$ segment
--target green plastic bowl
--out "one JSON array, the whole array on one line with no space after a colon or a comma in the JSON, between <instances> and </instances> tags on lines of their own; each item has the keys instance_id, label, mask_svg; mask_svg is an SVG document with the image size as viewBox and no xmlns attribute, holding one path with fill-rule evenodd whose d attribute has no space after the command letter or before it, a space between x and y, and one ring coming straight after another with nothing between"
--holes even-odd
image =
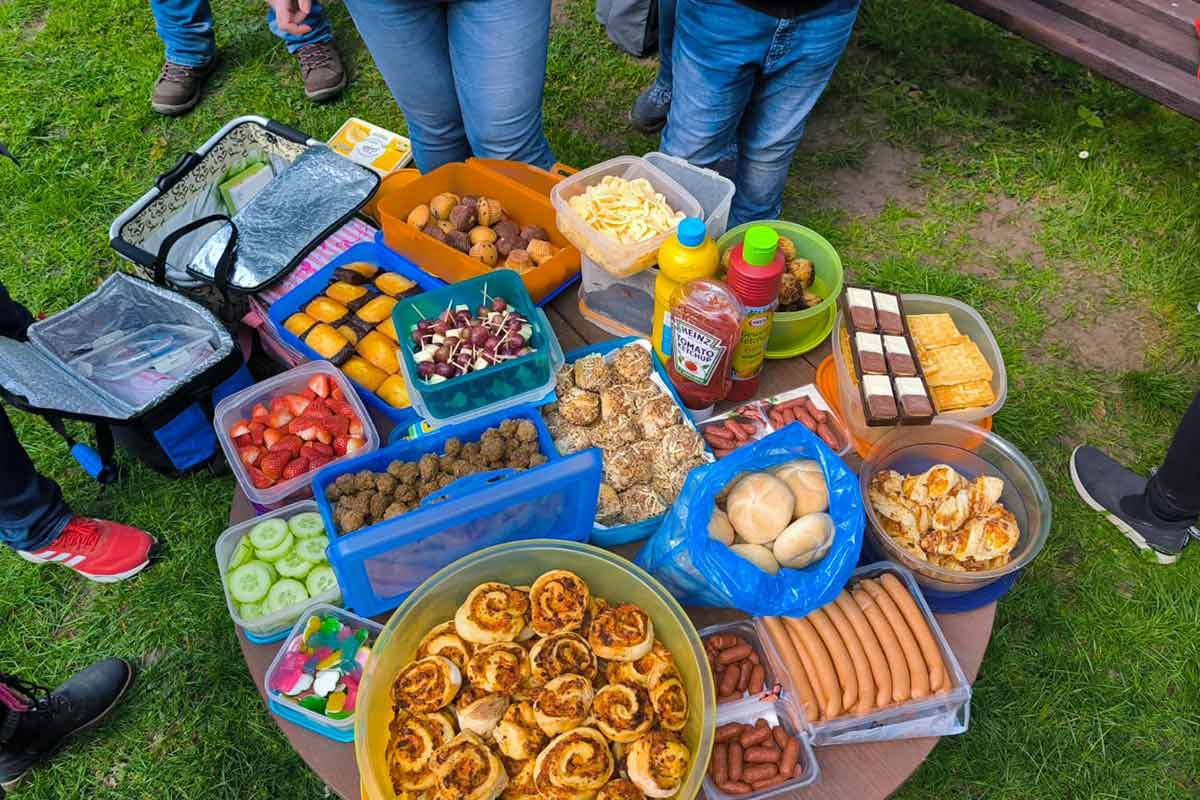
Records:
<instances>
[{"instance_id":1,"label":"green plastic bowl","mask_svg":"<svg viewBox=\"0 0 1200 800\"><path fill-rule=\"evenodd\" d=\"M843 266L838 253L824 237L805 226L780 220L766 220L746 223L727 231L717 242L722 253L741 242L745 233L753 225L767 225L794 243L798 257L811 260L814 267L814 282L812 290L825 299L817 307L793 312L777 312L774 316L772 328L765 355L771 359L783 359L798 356L818 347L831 333L836 315L837 301L843 287Z\"/></svg>"}]
</instances>

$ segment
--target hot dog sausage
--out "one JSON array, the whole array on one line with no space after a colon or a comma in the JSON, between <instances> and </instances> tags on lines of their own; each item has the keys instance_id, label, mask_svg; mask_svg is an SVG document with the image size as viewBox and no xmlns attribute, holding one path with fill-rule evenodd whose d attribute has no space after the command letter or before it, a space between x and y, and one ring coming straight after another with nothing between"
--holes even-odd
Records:
<instances>
[{"instance_id":1,"label":"hot dog sausage","mask_svg":"<svg viewBox=\"0 0 1200 800\"><path fill-rule=\"evenodd\" d=\"M743 759L743 750L740 744L736 740L729 743L727 755L728 769L728 779L731 781L740 781L742 778L744 762Z\"/></svg>"},{"instance_id":2,"label":"hot dog sausage","mask_svg":"<svg viewBox=\"0 0 1200 800\"><path fill-rule=\"evenodd\" d=\"M779 770L781 774L788 776L792 775L798 763L801 749L799 740L793 737L789 737L789 739L781 757Z\"/></svg>"},{"instance_id":3,"label":"hot dog sausage","mask_svg":"<svg viewBox=\"0 0 1200 800\"><path fill-rule=\"evenodd\" d=\"M791 677L805 712L806 719L811 722L818 720L820 707L816 700L808 675L784 625L777 617L764 617L763 621L768 633L777 645L788 673Z\"/></svg>"},{"instance_id":4,"label":"hot dog sausage","mask_svg":"<svg viewBox=\"0 0 1200 800\"><path fill-rule=\"evenodd\" d=\"M843 708L848 711L854 708L858 701L858 683L849 653L843 640L823 610L815 609L806 617L813 625L829 653L835 668L838 680L841 686Z\"/></svg>"},{"instance_id":5,"label":"hot dog sausage","mask_svg":"<svg viewBox=\"0 0 1200 800\"><path fill-rule=\"evenodd\" d=\"M825 700L824 712L829 720L841 715L843 711L842 696L833 664L829 654L811 622L804 618L784 618L785 623L798 634L801 643L806 650L815 668L816 679L821 685Z\"/></svg>"},{"instance_id":6,"label":"hot dog sausage","mask_svg":"<svg viewBox=\"0 0 1200 800\"><path fill-rule=\"evenodd\" d=\"M859 713L868 711L875 707L876 697L876 688L864 649L854 629L835 601L827 605L823 610L841 636L852 661L856 680L858 685L858 701L853 710Z\"/></svg>"},{"instance_id":7,"label":"hot dog sausage","mask_svg":"<svg viewBox=\"0 0 1200 800\"><path fill-rule=\"evenodd\" d=\"M759 694L764 690L765 670L763 666L759 664L754 664L750 672L750 679L747 688L750 694Z\"/></svg>"},{"instance_id":8,"label":"hot dog sausage","mask_svg":"<svg viewBox=\"0 0 1200 800\"><path fill-rule=\"evenodd\" d=\"M864 589L856 588L852 593L853 600L863 612L884 653L891 677L892 689L892 698L894 702L904 702L911 698L911 680L906 660L897 637L881 611L869 594Z\"/></svg>"},{"instance_id":9,"label":"hot dog sausage","mask_svg":"<svg viewBox=\"0 0 1200 800\"><path fill-rule=\"evenodd\" d=\"M739 741L739 743L744 753L748 749L756 747L771 738L771 733L769 728L765 726L761 727L745 727Z\"/></svg>"},{"instance_id":10,"label":"hot dog sausage","mask_svg":"<svg viewBox=\"0 0 1200 800\"><path fill-rule=\"evenodd\" d=\"M891 676L884 653L862 610L854 601L848 592L843 590L835 601L835 605L841 610L852 626L865 652L876 688L875 703L876 707L882 708L893 702Z\"/></svg>"},{"instance_id":11,"label":"hot dog sausage","mask_svg":"<svg viewBox=\"0 0 1200 800\"><path fill-rule=\"evenodd\" d=\"M782 726L777 726L771 730L775 743L781 750L785 750L790 739L790 738Z\"/></svg>"},{"instance_id":12,"label":"hot dog sausage","mask_svg":"<svg viewBox=\"0 0 1200 800\"><path fill-rule=\"evenodd\" d=\"M714 746L712 757L710 761L710 776L715 784L719 785L723 783L727 780L728 772L728 764L727 745L724 743L719 743Z\"/></svg>"},{"instance_id":13,"label":"hot dog sausage","mask_svg":"<svg viewBox=\"0 0 1200 800\"><path fill-rule=\"evenodd\" d=\"M763 781L775 777L779 772L777 764L771 763L762 763L746 768L743 772L743 780L748 781L753 784L759 781Z\"/></svg>"},{"instance_id":14,"label":"hot dog sausage","mask_svg":"<svg viewBox=\"0 0 1200 800\"><path fill-rule=\"evenodd\" d=\"M930 684L929 669L922 655L916 640L895 603L884 589L874 580L869 579L861 581L868 593L882 611L888 623L894 630L902 648L911 675L911 691L913 699L920 699L929 695Z\"/></svg>"},{"instance_id":15,"label":"hot dog sausage","mask_svg":"<svg viewBox=\"0 0 1200 800\"><path fill-rule=\"evenodd\" d=\"M747 658L753 650L750 644L743 643L724 650L720 652L717 658L718 665L729 665Z\"/></svg>"},{"instance_id":16,"label":"hot dog sausage","mask_svg":"<svg viewBox=\"0 0 1200 800\"><path fill-rule=\"evenodd\" d=\"M771 747L760 746L748 748L744 752L744 759L746 763L779 763L781 756L781 750L773 746Z\"/></svg>"},{"instance_id":17,"label":"hot dog sausage","mask_svg":"<svg viewBox=\"0 0 1200 800\"><path fill-rule=\"evenodd\" d=\"M797 632L785 623L785 627L792 645L802 663L805 673L809 678L810 684L817 707L818 718L824 717L826 701L823 689L816 677L816 668L807 650L803 645Z\"/></svg>"},{"instance_id":18,"label":"hot dog sausage","mask_svg":"<svg viewBox=\"0 0 1200 800\"><path fill-rule=\"evenodd\" d=\"M737 684L740 674L740 669L735 666L730 666L726 668L719 685L719 693L723 695L733 694L737 688Z\"/></svg>"},{"instance_id":19,"label":"hot dog sausage","mask_svg":"<svg viewBox=\"0 0 1200 800\"><path fill-rule=\"evenodd\" d=\"M739 737L742 731L742 727L741 723L731 722L718 727L716 731L715 741L718 743L724 743Z\"/></svg>"},{"instance_id":20,"label":"hot dog sausage","mask_svg":"<svg viewBox=\"0 0 1200 800\"><path fill-rule=\"evenodd\" d=\"M945 667L940 650L925 619L910 593L901 581L893 573L885 572L878 577L879 582L898 607L920 647L922 655L929 669L930 691L936 692L948 687L948 680Z\"/></svg>"}]
</instances>

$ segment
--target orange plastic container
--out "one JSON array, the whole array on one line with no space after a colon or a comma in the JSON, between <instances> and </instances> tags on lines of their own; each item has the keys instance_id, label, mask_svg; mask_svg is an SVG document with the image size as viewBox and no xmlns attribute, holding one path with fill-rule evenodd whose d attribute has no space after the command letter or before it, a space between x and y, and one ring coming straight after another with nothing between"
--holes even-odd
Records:
<instances>
[{"instance_id":1,"label":"orange plastic container","mask_svg":"<svg viewBox=\"0 0 1200 800\"><path fill-rule=\"evenodd\" d=\"M497 199L518 225L538 225L545 229L552 244L563 249L552 258L522 275L523 282L535 302L540 303L580 271L580 254L558 231L555 211L549 201L549 191L563 176L522 163L473 158L465 162L446 164L425 175L414 178L402 171L383 180L373 207L383 230L385 244L428 272L452 283L489 273L488 267L446 244L427 236L405 221L411 210L442 192L483 195ZM573 170L556 164L555 172L568 174Z\"/></svg>"}]
</instances>

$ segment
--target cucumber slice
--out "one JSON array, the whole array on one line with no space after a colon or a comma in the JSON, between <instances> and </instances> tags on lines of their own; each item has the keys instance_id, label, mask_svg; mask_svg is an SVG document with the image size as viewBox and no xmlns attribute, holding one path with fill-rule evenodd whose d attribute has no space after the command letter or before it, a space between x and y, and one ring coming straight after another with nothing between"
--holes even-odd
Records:
<instances>
[{"instance_id":1,"label":"cucumber slice","mask_svg":"<svg viewBox=\"0 0 1200 800\"><path fill-rule=\"evenodd\" d=\"M267 595L271 587L271 574L263 565L252 561L237 568L229 575L229 585L232 596L238 603L252 603L257 602Z\"/></svg>"},{"instance_id":2,"label":"cucumber slice","mask_svg":"<svg viewBox=\"0 0 1200 800\"><path fill-rule=\"evenodd\" d=\"M316 512L303 512L290 518L287 524L292 533L297 537L304 538L325 534L325 528L321 515Z\"/></svg>"},{"instance_id":3,"label":"cucumber slice","mask_svg":"<svg viewBox=\"0 0 1200 800\"><path fill-rule=\"evenodd\" d=\"M313 568L309 573L305 581L307 590L311 597L316 597L326 592L338 588L335 574L329 566L320 565Z\"/></svg>"},{"instance_id":4,"label":"cucumber slice","mask_svg":"<svg viewBox=\"0 0 1200 800\"><path fill-rule=\"evenodd\" d=\"M254 555L253 548L247 537L243 536L236 545L227 567L227 572L231 571L236 568L249 561Z\"/></svg>"},{"instance_id":5,"label":"cucumber slice","mask_svg":"<svg viewBox=\"0 0 1200 800\"><path fill-rule=\"evenodd\" d=\"M307 600L309 596L303 584L294 579L285 578L272 585L267 595L266 607L270 614L302 603Z\"/></svg>"},{"instance_id":6,"label":"cucumber slice","mask_svg":"<svg viewBox=\"0 0 1200 800\"><path fill-rule=\"evenodd\" d=\"M327 562L325 552L329 542L328 538L323 535L299 540L296 545L296 552L303 558L311 562L316 563Z\"/></svg>"},{"instance_id":7,"label":"cucumber slice","mask_svg":"<svg viewBox=\"0 0 1200 800\"><path fill-rule=\"evenodd\" d=\"M256 548L256 554L259 559L266 561L274 562L283 557L286 553L290 551L294 542L294 537L290 532L286 532L284 537L276 546L269 549L261 548Z\"/></svg>"},{"instance_id":8,"label":"cucumber slice","mask_svg":"<svg viewBox=\"0 0 1200 800\"><path fill-rule=\"evenodd\" d=\"M283 539L289 534L287 523L277 518L260 522L251 529L249 536L251 543L256 550L271 550L278 546Z\"/></svg>"},{"instance_id":9,"label":"cucumber slice","mask_svg":"<svg viewBox=\"0 0 1200 800\"><path fill-rule=\"evenodd\" d=\"M260 565L267 570L270 576L270 583L274 583L278 580L279 576L277 571L271 563L256 558L251 561L246 563L252 563Z\"/></svg>"},{"instance_id":10,"label":"cucumber slice","mask_svg":"<svg viewBox=\"0 0 1200 800\"><path fill-rule=\"evenodd\" d=\"M274 563L280 575L289 578L303 578L313 568L313 563L300 555L294 548ZM301 540L301 544L306 540Z\"/></svg>"},{"instance_id":11,"label":"cucumber slice","mask_svg":"<svg viewBox=\"0 0 1200 800\"><path fill-rule=\"evenodd\" d=\"M242 603L239 607L239 614L243 621L252 621L263 617L266 613L261 603Z\"/></svg>"}]
</instances>

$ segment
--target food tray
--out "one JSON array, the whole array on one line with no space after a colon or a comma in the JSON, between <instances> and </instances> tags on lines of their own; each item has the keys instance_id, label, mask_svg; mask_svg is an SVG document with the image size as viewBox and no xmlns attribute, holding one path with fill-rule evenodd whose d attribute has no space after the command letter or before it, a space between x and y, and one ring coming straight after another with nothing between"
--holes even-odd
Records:
<instances>
[{"instance_id":1,"label":"food tray","mask_svg":"<svg viewBox=\"0 0 1200 800\"><path fill-rule=\"evenodd\" d=\"M301 310L314 298L323 292L331 279L335 270L349 263L363 261L374 264L384 271L395 272L415 282L422 291L438 289L446 285L443 281L424 272L411 262L378 243L365 242L353 246L273 304L268 315L280 340L313 362L323 360L319 355L284 327L285 321L293 314ZM355 383L357 394L371 410L389 419L397 425L407 425L417 420L417 412L410 407L402 409L391 406L373 392Z\"/></svg>"},{"instance_id":2,"label":"food tray","mask_svg":"<svg viewBox=\"0 0 1200 800\"><path fill-rule=\"evenodd\" d=\"M551 201L557 213L557 226L562 233L581 253L597 263L614 276L625 277L655 265L659 248L674 233L673 229L636 244L622 244L596 230L570 207L569 200L609 175L616 175L631 181L641 177L647 179L658 192L662 193L670 207L686 216L701 217L703 212L696 199L673 179L641 157L633 156L619 156L579 172L558 183L551 192Z\"/></svg>"},{"instance_id":3,"label":"food tray","mask_svg":"<svg viewBox=\"0 0 1200 800\"><path fill-rule=\"evenodd\" d=\"M331 719L287 700L277 698L279 693L270 689L275 671L292 640L302 635L309 619L316 616L332 615L337 617L345 624L367 628L370 632L367 642L373 646L383 628L381 624L346 611L338 607L322 603L310 606L296 622L265 673L263 687L268 699L268 707L272 713L305 729L339 742L352 742L354 738L354 723L356 712L344 719L339 720Z\"/></svg>"},{"instance_id":4,"label":"food tray","mask_svg":"<svg viewBox=\"0 0 1200 800\"><path fill-rule=\"evenodd\" d=\"M393 309L393 323L402 342L400 365L413 407L420 416L435 427L451 425L503 408L524 404L548 402L552 399L556 373L563 363L563 353L545 312L535 306L516 272L499 268L481 276L399 301ZM533 329L529 344L536 352L435 384L425 382L418 375L411 344L411 329L419 320L435 318L450 306L465 304L474 312L481 304L485 295L490 298L501 297L527 320Z\"/></svg>"},{"instance_id":5,"label":"food tray","mask_svg":"<svg viewBox=\"0 0 1200 800\"><path fill-rule=\"evenodd\" d=\"M219 536L215 545L215 553L221 582L229 614L235 625L241 628L247 639L257 644L264 644L279 641L285 637L289 629L297 619L304 616L313 603L334 604L341 602L341 591L336 589L311 598L310 604L286 609L249 621L244 620L240 617L229 590L227 579L227 566L239 541L256 525L266 520L277 518L289 518L301 513L318 511L317 504L311 500L305 500L272 511L230 527Z\"/></svg>"},{"instance_id":6,"label":"food tray","mask_svg":"<svg viewBox=\"0 0 1200 800\"><path fill-rule=\"evenodd\" d=\"M543 537L587 542L591 534L602 470L600 451L593 449L560 458L537 408L525 406L493 412L456 425L440 428L416 439L399 441L369 455L319 472L314 482L316 501L332 540L327 552L349 608L369 617L391 610L430 575L461 556L490 545L516 540ZM424 499L419 509L338 537L331 504L324 491L342 474L363 470L382 471L394 460L418 461L424 453L441 453L446 440L454 436L465 442L478 440L486 429L507 419L530 420L538 429L540 445L549 462L523 471L499 470L466 476Z\"/></svg>"},{"instance_id":7,"label":"food tray","mask_svg":"<svg viewBox=\"0 0 1200 800\"><path fill-rule=\"evenodd\" d=\"M737 416L742 416L743 410L749 408L762 409L767 405L778 405L802 396L808 398L818 408L828 413L832 419L832 424L843 445L834 452L843 457L853 449L853 443L846 425L814 384L807 384L802 386L761 399L749 401L730 411L710 418L701 423L701 432L710 425ZM778 430L767 418L766 420L752 420L758 429L750 441L757 441Z\"/></svg>"},{"instance_id":8,"label":"food tray","mask_svg":"<svg viewBox=\"0 0 1200 800\"><path fill-rule=\"evenodd\" d=\"M307 495L315 471L311 471L265 489L257 489L252 483L229 435L230 426L239 419L250 419L253 406L261 402L269 407L272 398L282 394L299 393L306 389L308 381L313 375L324 374L337 383L364 428L365 444L355 455L364 455L378 449L380 440L372 420L349 379L336 367L326 361L314 361L294 368L242 390L220 401L214 410L213 419L217 437L240 487L253 504L269 508L276 507L293 496ZM336 464L353 456L349 454L334 458L330 465Z\"/></svg>"},{"instance_id":9,"label":"food tray","mask_svg":"<svg viewBox=\"0 0 1200 800\"><path fill-rule=\"evenodd\" d=\"M654 354L648 340L630 337L605 341L578 349L568 354L567 363L572 364L581 358L594 353L602 354L609 361L609 355L629 344L636 344L649 352L654 370L652 374L652 381L667 393L679 407L684 424L697 431L696 425L668 378L664 367ZM594 523L591 539L593 543L603 547L610 547L646 538L654 532L667 512L640 522L623 525L609 526ZM705 442L705 454L708 461L716 461L710 449Z\"/></svg>"}]
</instances>

